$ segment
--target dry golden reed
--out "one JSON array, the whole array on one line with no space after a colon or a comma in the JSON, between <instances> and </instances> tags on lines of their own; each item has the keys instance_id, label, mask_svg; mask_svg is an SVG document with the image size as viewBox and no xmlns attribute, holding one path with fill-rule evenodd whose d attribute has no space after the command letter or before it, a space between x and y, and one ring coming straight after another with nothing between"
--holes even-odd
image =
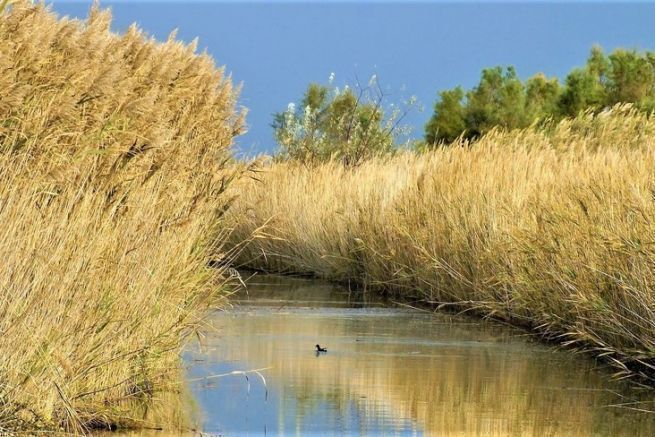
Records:
<instances>
[{"instance_id":1,"label":"dry golden reed","mask_svg":"<svg viewBox=\"0 0 655 437\"><path fill-rule=\"evenodd\" d=\"M235 108L236 90L208 56L195 54L195 44L184 45L171 36L167 43L154 42L133 26L123 36L110 32L110 13L93 7L86 22L58 18L43 5L19 1L3 4L0 13L0 307L0 431L43 428L85 433L92 427L125 426L159 426L140 417L134 402L159 403L162 384L174 385L179 374L178 352L185 338L199 326L201 312L224 293L220 278L208 266L208 257L224 237L220 217L230 202L224 191L236 173L229 162L232 139L242 130L242 114Z\"/></svg>"},{"instance_id":2,"label":"dry golden reed","mask_svg":"<svg viewBox=\"0 0 655 437\"><path fill-rule=\"evenodd\" d=\"M230 211L236 224L235 242L253 235L257 238L240 254L240 264L269 271L307 273L342 281L351 281L443 307L452 307L510 321L552 339L592 351L611 361L623 376L638 374L655 383L655 120L620 106L595 116L586 115L541 129L491 133L473 145L459 143L420 155L407 153L391 158L373 160L351 169L332 163L311 167L290 163L275 164L263 169L260 182L243 180L236 208Z\"/></svg>"}]
</instances>

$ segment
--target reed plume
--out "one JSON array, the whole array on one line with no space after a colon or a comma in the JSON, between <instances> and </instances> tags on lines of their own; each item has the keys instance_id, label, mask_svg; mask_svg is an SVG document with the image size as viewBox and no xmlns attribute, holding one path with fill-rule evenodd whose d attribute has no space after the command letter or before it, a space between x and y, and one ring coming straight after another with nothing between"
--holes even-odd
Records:
<instances>
[{"instance_id":1,"label":"reed plume","mask_svg":"<svg viewBox=\"0 0 655 437\"><path fill-rule=\"evenodd\" d=\"M225 290L219 271L208 269L208 256L218 251L226 231L220 217L231 201L224 189L240 172L231 162L230 147L234 136L242 131L243 112L236 108L237 91L208 55L196 53L195 46L176 42L174 33L166 43L154 41L133 25L123 36L110 31L111 13L93 6L86 21L59 19L42 4L18 0L0 10L0 274L0 428L9 431L40 428L84 433L93 427L140 426L149 425L136 412L133 402L157 402L159 389L178 376L178 353L188 335L198 328L202 310L218 303Z\"/></svg>"}]
</instances>

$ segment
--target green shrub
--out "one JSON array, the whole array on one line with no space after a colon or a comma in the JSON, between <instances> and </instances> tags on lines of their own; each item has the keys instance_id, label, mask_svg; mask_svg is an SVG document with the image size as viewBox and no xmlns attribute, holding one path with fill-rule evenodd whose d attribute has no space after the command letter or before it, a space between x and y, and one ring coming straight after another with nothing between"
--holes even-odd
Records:
<instances>
[{"instance_id":1,"label":"green shrub","mask_svg":"<svg viewBox=\"0 0 655 437\"><path fill-rule=\"evenodd\" d=\"M272 125L279 148L277 155L277 160L294 160L306 162L322 162L335 159L341 161L346 165L356 165L371 157L390 153L395 150L399 139L408 131L399 124L405 114L398 106L391 105L388 116L383 105L385 97L374 75L366 87L358 86L356 91L347 86L342 89L332 86L332 74L329 86L314 83L310 83L299 104L290 103L286 111L275 114ZM411 99L408 105L413 106L415 101Z\"/></svg>"},{"instance_id":2,"label":"green shrub","mask_svg":"<svg viewBox=\"0 0 655 437\"><path fill-rule=\"evenodd\" d=\"M575 117L586 111L596 113L621 103L630 103L642 111L651 112L655 109L655 53L618 49L606 56L599 47L593 47L584 67L573 69L566 77L562 86L557 78L548 79L541 72L522 83L513 67L483 69L479 85L466 92L460 87L440 92L431 118L425 127L425 142L432 146L439 143L449 143L461 136L467 139L476 139L496 127L507 129L524 128L536 122L549 119L558 121L564 117Z\"/></svg>"}]
</instances>

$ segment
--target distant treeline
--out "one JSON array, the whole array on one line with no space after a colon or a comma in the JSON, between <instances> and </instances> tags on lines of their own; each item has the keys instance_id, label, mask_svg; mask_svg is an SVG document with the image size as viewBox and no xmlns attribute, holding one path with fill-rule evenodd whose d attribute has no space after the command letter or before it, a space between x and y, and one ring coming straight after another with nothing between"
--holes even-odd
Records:
<instances>
[{"instance_id":1,"label":"distant treeline","mask_svg":"<svg viewBox=\"0 0 655 437\"><path fill-rule=\"evenodd\" d=\"M606 56L600 47L593 47L584 67L573 69L567 76L563 84L556 78L547 78L542 72L522 82L513 67L496 67L483 69L479 84L466 92L461 86L440 92L431 118L425 127L425 140L429 145L450 142L461 136L470 139L477 138L497 126L509 129L526 127L538 120L553 119L557 120L587 110L596 111L621 103L634 103L637 108L649 112L655 109L655 52L639 52L635 50L618 49Z\"/></svg>"},{"instance_id":2,"label":"distant treeline","mask_svg":"<svg viewBox=\"0 0 655 437\"><path fill-rule=\"evenodd\" d=\"M655 108L655 52L618 49L606 56L600 47L593 47L584 67L573 69L567 76L562 84L558 78L548 78L541 72L523 82L518 76L514 66L483 69L479 85L467 91L459 87L439 92L432 117L426 125L423 140L412 142L408 134L409 128L400 123L416 102L411 99L403 105L385 105L383 93L374 76L367 85L340 89L332 84L333 75L328 86L311 82L301 100L288 106L286 110L275 114L272 125L279 148L276 157L280 160L295 160L309 162L321 162L336 159L347 165L356 165L374 156L391 153L403 146L423 151L439 144L448 144L459 138L475 140L496 127L508 130L527 127L532 124L552 120L556 122L566 117L574 117L582 111L597 112L620 103L632 103L639 110L651 113Z\"/></svg>"}]
</instances>

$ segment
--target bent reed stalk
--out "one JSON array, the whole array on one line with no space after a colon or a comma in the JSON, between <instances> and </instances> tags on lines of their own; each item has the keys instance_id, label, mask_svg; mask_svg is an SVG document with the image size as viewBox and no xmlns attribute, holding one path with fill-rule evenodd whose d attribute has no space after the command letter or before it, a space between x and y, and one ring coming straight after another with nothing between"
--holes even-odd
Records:
<instances>
[{"instance_id":1,"label":"bent reed stalk","mask_svg":"<svg viewBox=\"0 0 655 437\"><path fill-rule=\"evenodd\" d=\"M619 376L640 376L652 385L655 381L655 143L655 120L623 106L595 115L588 114L550 126L508 132L494 131L472 145L462 141L424 154L402 153L394 157L374 159L352 169L331 162L313 167L291 162L264 167L259 181L240 181L241 195L231 213L236 229L232 236L237 242L254 235L255 241L245 247L238 260L241 265L267 271L311 274L334 280L357 282L367 287L444 307L454 307L522 325L545 337L596 353L616 366Z\"/></svg>"},{"instance_id":2,"label":"bent reed stalk","mask_svg":"<svg viewBox=\"0 0 655 437\"><path fill-rule=\"evenodd\" d=\"M186 337L200 326L202 311L219 302L225 291L219 271L208 268L208 257L219 249L226 230L220 217L231 201L224 191L239 170L229 162L232 139L242 131L242 114L235 109L236 90L208 56L195 54L195 44L184 45L171 36L166 43L157 43L133 26L122 36L110 32L110 13L93 7L86 22L58 18L43 5L19 0L0 11L0 288L0 429L7 431L42 429L84 433L94 427L158 426L137 413L134 402L146 402L151 411L162 398L160 388L174 385L179 375L179 351Z\"/></svg>"}]
</instances>

